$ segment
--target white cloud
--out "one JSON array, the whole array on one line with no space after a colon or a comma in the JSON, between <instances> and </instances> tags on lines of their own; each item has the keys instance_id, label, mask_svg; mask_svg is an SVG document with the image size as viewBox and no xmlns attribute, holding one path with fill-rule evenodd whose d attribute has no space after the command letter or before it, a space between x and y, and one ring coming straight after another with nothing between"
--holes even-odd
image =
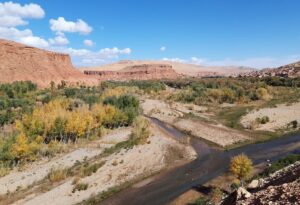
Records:
<instances>
[{"instance_id":1,"label":"white cloud","mask_svg":"<svg viewBox=\"0 0 300 205\"><path fill-rule=\"evenodd\" d=\"M29 23L23 19L34 19L43 18L45 14L44 10L38 5L36 4L26 4L23 6L17 3L9 2L3 2L5 3L0 3L0 26L5 27L14 27L28 24Z\"/></svg>"},{"instance_id":2,"label":"white cloud","mask_svg":"<svg viewBox=\"0 0 300 205\"><path fill-rule=\"evenodd\" d=\"M264 68L278 67L279 66L294 62L294 61L298 61L300 57L299 55L294 55L292 56L285 56L277 58L271 57L258 57L242 59L235 59L227 58L222 60L212 61L208 61L204 63L205 65L218 66L243 66L257 68L259 69Z\"/></svg>"},{"instance_id":3,"label":"white cloud","mask_svg":"<svg viewBox=\"0 0 300 205\"><path fill-rule=\"evenodd\" d=\"M45 14L44 10L40 6L36 4L31 3L29 4L21 5L17 3L9 2L0 3L0 38L12 40L32 46L43 48L49 47L49 42L40 37L34 36L30 29L19 30L16 26L23 26L29 23L23 19L36 19L43 18Z\"/></svg>"},{"instance_id":4,"label":"white cloud","mask_svg":"<svg viewBox=\"0 0 300 205\"><path fill-rule=\"evenodd\" d=\"M86 35L90 33L92 31L92 27L90 27L87 23L80 19L79 18L76 22L70 21L66 21L63 17L59 17L57 20L53 19L50 19L50 27L52 31L63 32L78 33Z\"/></svg>"},{"instance_id":5,"label":"white cloud","mask_svg":"<svg viewBox=\"0 0 300 205\"><path fill-rule=\"evenodd\" d=\"M205 62L207 60L205 59L195 57L191 57L190 61L191 61L192 64L196 64L199 65Z\"/></svg>"},{"instance_id":6,"label":"white cloud","mask_svg":"<svg viewBox=\"0 0 300 205\"><path fill-rule=\"evenodd\" d=\"M119 56L117 55L124 54L131 54L131 50L130 48L120 49L116 48L118 47L114 47L112 48L105 48L100 50L99 53L100 54L107 57L108 58L116 58Z\"/></svg>"},{"instance_id":7,"label":"white cloud","mask_svg":"<svg viewBox=\"0 0 300 205\"><path fill-rule=\"evenodd\" d=\"M168 61L184 63L188 63L197 65L210 66L242 66L256 68L260 69L265 68L279 67L279 66L287 64L294 62L299 61L300 57L300 55L293 55L289 56L285 56L276 58L272 57L259 57L251 58L239 59L235 59L227 58L219 60L212 60L203 58L193 57L189 58L191 59L170 58L163 58L163 60Z\"/></svg>"},{"instance_id":8,"label":"white cloud","mask_svg":"<svg viewBox=\"0 0 300 205\"><path fill-rule=\"evenodd\" d=\"M178 58L164 58L161 60L165 61L176 62L183 63L188 62L184 59Z\"/></svg>"},{"instance_id":9,"label":"white cloud","mask_svg":"<svg viewBox=\"0 0 300 205\"><path fill-rule=\"evenodd\" d=\"M33 36L32 35L32 31L30 29L20 30L17 29L12 27L9 28L5 27L0 27L0 38L8 39L13 40L17 40L23 37Z\"/></svg>"},{"instance_id":10,"label":"white cloud","mask_svg":"<svg viewBox=\"0 0 300 205\"><path fill-rule=\"evenodd\" d=\"M166 48L167 47L163 46L160 48L160 52L161 50L162 52L166 50Z\"/></svg>"},{"instance_id":11,"label":"white cloud","mask_svg":"<svg viewBox=\"0 0 300 205\"><path fill-rule=\"evenodd\" d=\"M83 41L84 45L90 47L94 46L94 42L91 40L87 39Z\"/></svg>"},{"instance_id":12,"label":"white cloud","mask_svg":"<svg viewBox=\"0 0 300 205\"><path fill-rule=\"evenodd\" d=\"M1 16L0 19L0 26L7 27L14 27L16 26L25 25L29 23L25 21L21 18L17 16Z\"/></svg>"},{"instance_id":13,"label":"white cloud","mask_svg":"<svg viewBox=\"0 0 300 205\"><path fill-rule=\"evenodd\" d=\"M30 36L26 37L23 37L18 41L27 45L41 48L45 48L49 47L49 45L48 41L45 40L39 37L35 36Z\"/></svg>"},{"instance_id":14,"label":"white cloud","mask_svg":"<svg viewBox=\"0 0 300 205\"><path fill-rule=\"evenodd\" d=\"M0 16L18 16L24 18L43 18L45 14L44 10L38 5L37 4L29 3L31 4L26 4L23 6L17 3L14 3L10 1L11 2L8 2L0 3Z\"/></svg>"},{"instance_id":15,"label":"white cloud","mask_svg":"<svg viewBox=\"0 0 300 205\"><path fill-rule=\"evenodd\" d=\"M106 63L112 62L113 60L117 59L122 55L129 55L131 54L131 50L130 48L120 49L116 47L112 48L107 48L101 49L98 51L93 51L86 49L78 49L62 47L53 47L50 49L59 52L70 54L72 58L74 65L81 66L85 66L100 65Z\"/></svg>"},{"instance_id":16,"label":"white cloud","mask_svg":"<svg viewBox=\"0 0 300 205\"><path fill-rule=\"evenodd\" d=\"M20 30L16 28L10 27L0 27L0 38L7 39L15 41L31 46L42 48L47 48L49 45L48 41L47 41L44 39L33 35L32 31L30 29Z\"/></svg>"},{"instance_id":17,"label":"white cloud","mask_svg":"<svg viewBox=\"0 0 300 205\"><path fill-rule=\"evenodd\" d=\"M69 44L69 40L67 39L63 33L58 32L56 35L56 37L54 38L49 39L49 43L52 45L57 46L63 46Z\"/></svg>"},{"instance_id":18,"label":"white cloud","mask_svg":"<svg viewBox=\"0 0 300 205\"><path fill-rule=\"evenodd\" d=\"M28 24L27 19L34 19L43 18L45 14L44 10L38 4L29 4L21 5L17 3L9 2L4 3L0 3L0 38L8 39L32 46L70 54L75 65L97 65L110 62L115 59L119 58L120 55L127 55L131 54L131 49L129 48L120 49L116 47L110 48L104 48L97 51L93 51L86 49L75 49L65 46L69 44L69 42L65 35L67 32L71 33L88 34L92 31L92 27L79 18L76 22L70 21L66 21L62 16L57 19L50 19L50 29L55 32L55 36L46 40L44 38L34 35L32 31L28 28L22 29L17 28L17 26L23 26ZM94 44L93 40L86 39L83 43L87 46L93 46Z\"/></svg>"}]
</instances>

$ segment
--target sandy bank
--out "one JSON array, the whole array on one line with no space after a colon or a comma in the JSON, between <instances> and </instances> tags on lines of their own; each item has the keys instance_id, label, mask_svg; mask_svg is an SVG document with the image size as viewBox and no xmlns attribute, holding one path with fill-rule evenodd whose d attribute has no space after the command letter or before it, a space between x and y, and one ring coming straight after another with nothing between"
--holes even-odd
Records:
<instances>
[{"instance_id":1,"label":"sandy bank","mask_svg":"<svg viewBox=\"0 0 300 205\"><path fill-rule=\"evenodd\" d=\"M108 189L122 184L128 181L139 179L139 178L148 176L166 167L171 163L172 164L178 160L182 160L187 161L195 158L196 154L191 147L181 144L168 136L155 126L152 126L151 131L152 135L149 139L149 142L143 145L134 146L132 149L126 150L122 150L104 159L107 162L92 175L81 179L81 182L89 185L87 190L72 192L74 185L72 185L73 178L71 178L64 183L56 187L49 191L34 196L30 196L26 199L22 200L15 204L23 204L30 205L34 204L53 205L62 205L75 204L102 192Z\"/></svg>"},{"instance_id":2,"label":"sandy bank","mask_svg":"<svg viewBox=\"0 0 300 205\"><path fill-rule=\"evenodd\" d=\"M271 108L265 108L257 110L254 110L242 117L241 122L242 125L247 128L253 127L254 129L259 130L274 131L280 129L285 129L287 128L287 124L294 120L298 121L298 125L300 122L300 102L289 105L283 104L282 104L275 106L277 107ZM259 124L255 123L256 119L264 117L264 116L268 116L270 121L265 124Z\"/></svg>"}]
</instances>

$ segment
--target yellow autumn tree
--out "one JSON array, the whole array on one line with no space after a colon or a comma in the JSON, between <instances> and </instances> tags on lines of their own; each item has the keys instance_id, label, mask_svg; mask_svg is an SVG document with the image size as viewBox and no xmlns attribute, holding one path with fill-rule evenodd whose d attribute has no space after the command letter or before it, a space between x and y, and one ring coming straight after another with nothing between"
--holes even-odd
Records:
<instances>
[{"instance_id":1,"label":"yellow autumn tree","mask_svg":"<svg viewBox=\"0 0 300 205\"><path fill-rule=\"evenodd\" d=\"M105 89L103 93L101 95L100 100L104 100L106 97L110 97L115 96L117 97L122 95L128 92L127 90L129 89L126 87L117 87L115 88L109 88Z\"/></svg>"},{"instance_id":2,"label":"yellow autumn tree","mask_svg":"<svg viewBox=\"0 0 300 205\"><path fill-rule=\"evenodd\" d=\"M16 141L11 148L11 152L12 154L16 159L21 161L24 160L28 159L30 154L30 148L28 144L28 138L24 135L26 134L21 133L16 137Z\"/></svg>"},{"instance_id":3,"label":"yellow autumn tree","mask_svg":"<svg viewBox=\"0 0 300 205\"><path fill-rule=\"evenodd\" d=\"M105 110L105 106L101 104L94 104L91 109L91 111L99 127L100 126L101 126L105 118L106 113Z\"/></svg>"},{"instance_id":4,"label":"yellow autumn tree","mask_svg":"<svg viewBox=\"0 0 300 205\"><path fill-rule=\"evenodd\" d=\"M230 166L230 170L242 183L243 186L243 180L247 178L251 173L253 169L253 164L251 160L244 154L239 154L241 155L234 156L231 160Z\"/></svg>"}]
</instances>

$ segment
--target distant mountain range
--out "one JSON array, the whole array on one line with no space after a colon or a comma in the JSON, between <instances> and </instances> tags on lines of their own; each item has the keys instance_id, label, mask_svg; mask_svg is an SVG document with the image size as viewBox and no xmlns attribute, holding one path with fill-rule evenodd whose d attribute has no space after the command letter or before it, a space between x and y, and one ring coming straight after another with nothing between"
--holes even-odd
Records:
<instances>
[{"instance_id":1,"label":"distant mountain range","mask_svg":"<svg viewBox=\"0 0 300 205\"><path fill-rule=\"evenodd\" d=\"M203 66L191 64L182 63L169 61L162 61L140 60L123 60L118 62L106 65L94 67L83 67L79 69L82 71L88 70L99 71L120 71L129 70L135 66L139 65L148 64L146 65L164 64L171 65L175 72L182 76L200 77L221 76L236 76L243 73L248 73L256 70L255 69L246 67L230 66Z\"/></svg>"},{"instance_id":2,"label":"distant mountain range","mask_svg":"<svg viewBox=\"0 0 300 205\"><path fill-rule=\"evenodd\" d=\"M251 76L256 77L267 76L300 77L300 61L274 69L270 69L256 70L248 67L228 66L204 66L167 61L125 60L110 64L96 67L87 67L76 69L73 66L69 55L49 51L28 46L11 41L0 39L0 82L8 83L16 81L22 81L29 80L35 83L40 87L45 87L49 86L51 81L58 83L64 81L70 84L76 84L97 85L100 80L129 80L134 79L138 80L159 79L173 79L187 76L194 77L239 76Z\"/></svg>"}]
</instances>

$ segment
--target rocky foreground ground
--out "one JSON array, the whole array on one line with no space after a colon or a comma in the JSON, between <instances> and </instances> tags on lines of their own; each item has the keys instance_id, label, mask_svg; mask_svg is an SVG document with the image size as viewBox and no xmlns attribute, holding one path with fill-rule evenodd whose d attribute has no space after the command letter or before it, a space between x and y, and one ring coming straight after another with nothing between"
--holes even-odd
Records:
<instances>
[{"instance_id":1,"label":"rocky foreground ground","mask_svg":"<svg viewBox=\"0 0 300 205\"><path fill-rule=\"evenodd\" d=\"M283 169L276 172L269 177L265 179L257 180L252 182L252 187L254 184L253 194L241 194L238 198L236 204L239 205L266 205L264 204L271 205L295 205L300 204L300 162L297 162Z\"/></svg>"}]
</instances>

